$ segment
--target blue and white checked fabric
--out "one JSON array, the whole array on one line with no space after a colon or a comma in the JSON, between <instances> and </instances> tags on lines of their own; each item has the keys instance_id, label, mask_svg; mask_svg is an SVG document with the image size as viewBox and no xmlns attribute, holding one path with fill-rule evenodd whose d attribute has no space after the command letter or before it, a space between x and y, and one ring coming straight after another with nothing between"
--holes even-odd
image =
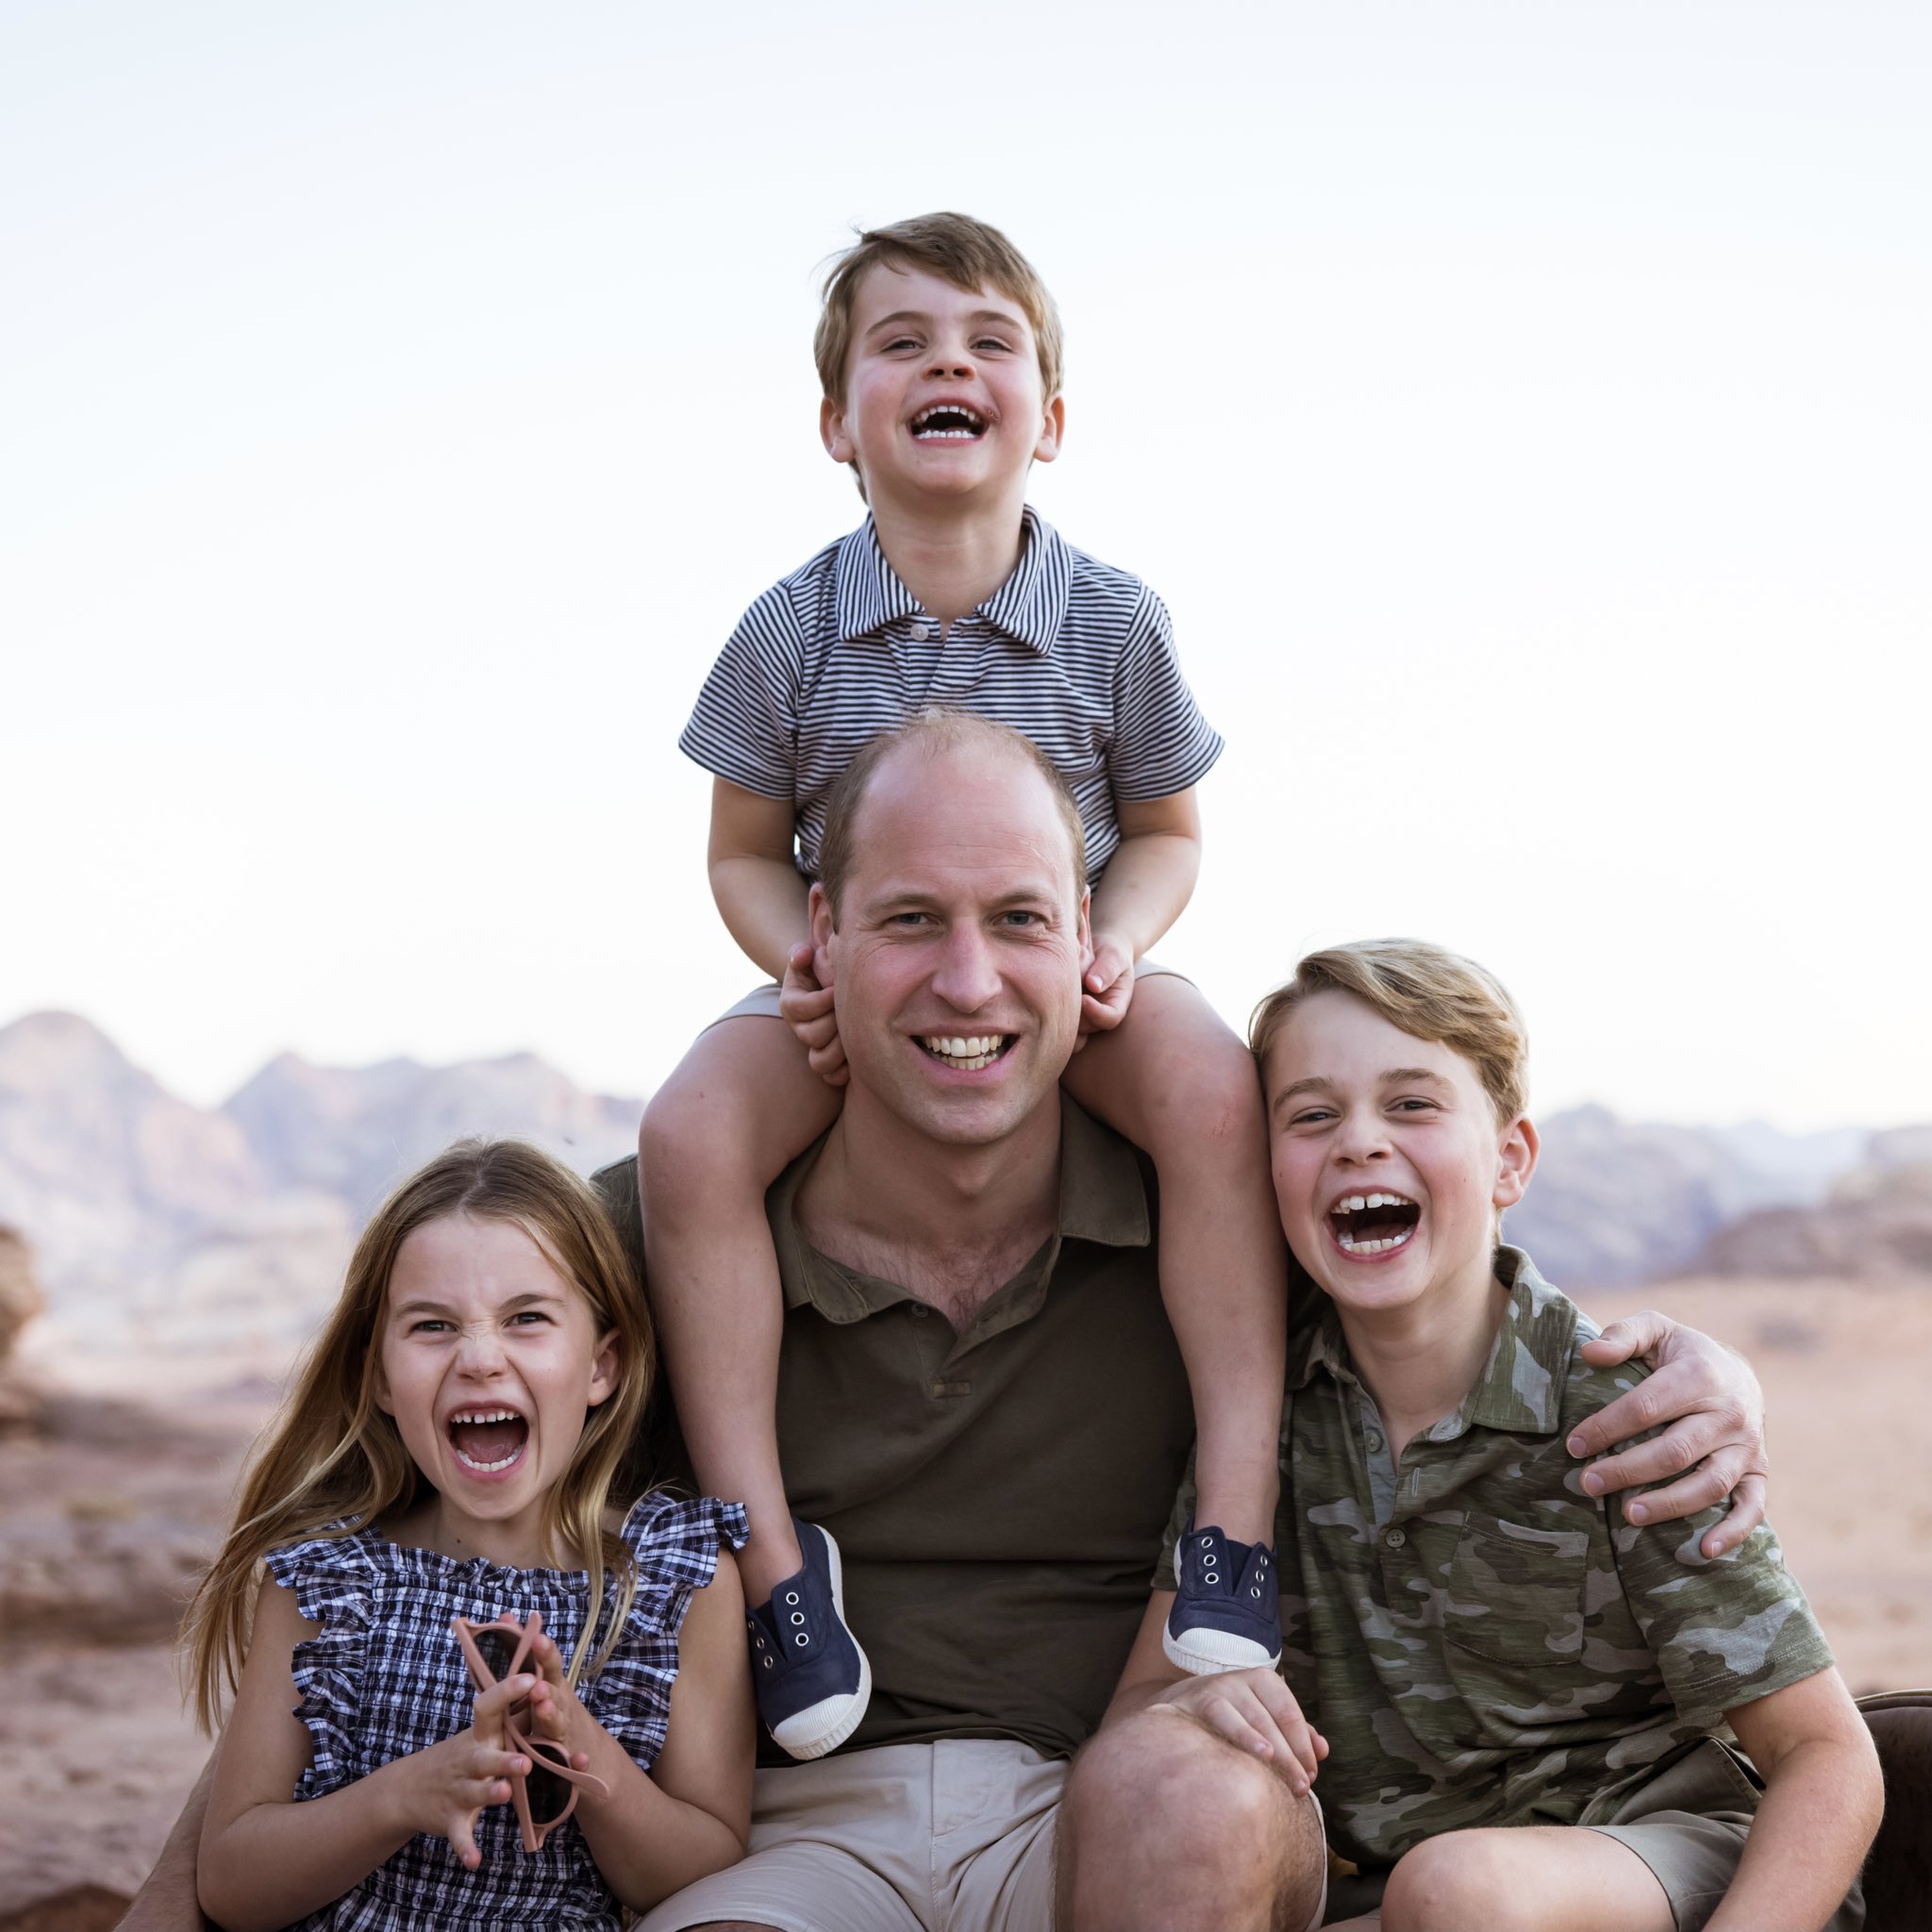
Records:
<instances>
[{"instance_id":1,"label":"blue and white checked fabric","mask_svg":"<svg viewBox=\"0 0 1932 1932\"><path fill-rule=\"evenodd\" d=\"M475 1693L450 1624L458 1615L485 1623L508 1610L523 1619L536 1609L568 1658L584 1626L590 1582L587 1573L502 1567L393 1544L372 1528L281 1547L266 1557L274 1580L293 1591L302 1614L322 1625L319 1636L296 1645L292 1674L315 1753L293 1795L299 1801L322 1796L468 1727ZM618 1929L624 1911L604 1883L574 1818L551 1834L537 1855L522 1852L513 1806L486 1807L475 1829L483 1863L465 1873L444 1840L419 1835L334 1905L301 1921L301 1932L401 1932L401 1928L496 1932L514 1926ZM747 1534L744 1509L708 1498L677 1501L654 1493L633 1507L620 1532L635 1554L640 1581L634 1606L614 1653L577 1687L586 1708L647 1770L664 1743L670 1693L678 1667L678 1633L692 1593L713 1576L721 1541L739 1548Z\"/></svg>"},{"instance_id":2,"label":"blue and white checked fabric","mask_svg":"<svg viewBox=\"0 0 1932 1932\"><path fill-rule=\"evenodd\" d=\"M871 520L766 592L746 612L703 685L678 746L703 768L755 793L794 802L799 870L816 876L828 790L864 743L931 704L973 710L1012 726L1036 741L1065 776L1081 809L1090 874L1095 881L1121 841L1114 802L1162 798L1190 788L1214 764L1224 747L1179 673L1167 609L1140 579L1074 550L1029 508L1025 512L1028 541L1012 576L944 638L886 561Z\"/></svg>"}]
</instances>

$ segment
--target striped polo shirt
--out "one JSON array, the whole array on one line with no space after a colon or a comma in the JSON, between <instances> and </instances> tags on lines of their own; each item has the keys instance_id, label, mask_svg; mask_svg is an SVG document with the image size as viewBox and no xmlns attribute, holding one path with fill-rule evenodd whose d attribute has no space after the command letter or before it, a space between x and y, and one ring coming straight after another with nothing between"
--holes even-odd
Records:
<instances>
[{"instance_id":1,"label":"striped polo shirt","mask_svg":"<svg viewBox=\"0 0 1932 1932\"><path fill-rule=\"evenodd\" d=\"M1016 569L997 591L944 636L887 563L871 519L765 593L746 612L706 680L678 745L710 773L762 796L793 801L799 871L816 877L828 789L867 741L933 704L972 710L1021 730L1047 754L1070 784L1085 826L1089 873L1095 882L1122 839L1114 803L1166 797L1192 786L1217 760L1224 743L1204 717L1178 668L1167 609L1141 580L1074 549L1028 508L1025 544Z\"/></svg>"}]
</instances>

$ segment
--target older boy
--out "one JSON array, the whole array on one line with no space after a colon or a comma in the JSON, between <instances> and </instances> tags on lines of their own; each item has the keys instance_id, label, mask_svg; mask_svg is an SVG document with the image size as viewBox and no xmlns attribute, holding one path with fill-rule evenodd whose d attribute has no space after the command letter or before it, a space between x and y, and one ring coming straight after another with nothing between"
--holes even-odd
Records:
<instances>
[{"instance_id":1,"label":"older boy","mask_svg":"<svg viewBox=\"0 0 1932 1932\"><path fill-rule=\"evenodd\" d=\"M1767 1526L1715 1562L1698 1545L1715 1514L1657 1527L1585 1491L1565 1442L1577 1424L1635 1385L1637 1369L1593 1369L1581 1352L1598 1331L1514 1249L1497 1244L1500 1211L1520 1198L1537 1163L1537 1133L1524 1112L1525 1037L1507 993L1481 968L1421 942L1383 941L1316 953L1256 1011L1252 1036L1268 1102L1274 1187L1291 1249L1329 1300L1320 1323L1292 1343L1281 1451L1293 1491L1279 1519L1285 1667L1300 1710L1273 1679L1188 1692L1208 1724L1317 1778L1332 1844L1379 1882L1381 1928L1440 1927L1808 1928L1859 1924L1856 1877L1879 1819L1881 1785L1869 1737ZM1143 1633L1115 1711L1159 1701L1169 1679ZM1170 1538L1170 1562L1198 1564L1195 1538Z\"/></svg>"},{"instance_id":2,"label":"older boy","mask_svg":"<svg viewBox=\"0 0 1932 1932\"><path fill-rule=\"evenodd\" d=\"M791 974L782 1018L776 984L739 1005L699 1040L646 1113L640 1149L652 1294L691 1456L705 1488L747 1502L752 1537L742 1556L762 1715L776 1742L797 1757L818 1757L856 1734L871 1693L870 1666L843 1625L838 1552L821 1529L791 1517L773 1424L784 1293L761 1204L768 1186L835 1119L843 1058L807 941L807 891L823 869L827 795L865 741L932 705L970 710L1019 728L1054 761L1076 800L1093 906L1081 1052L1066 1077L1074 1098L1151 1155L1161 1185L1161 1288L1194 1399L1202 1514L1259 1592L1179 1599L1167 1653L1193 1673L1274 1661L1279 1643L1268 1537L1277 1489L1274 1444L1285 1341L1285 1266L1266 1184L1258 1099L1246 1056L1194 987L1143 958L1188 902L1200 857L1194 786L1222 750L1177 670L1165 609L1141 581L1071 548L1024 502L1029 466L1057 458L1064 430L1059 318L1036 272L1000 232L960 214L934 214L865 234L830 275L816 343L825 449L855 472L871 518L754 604L708 678L680 744L714 774L709 872L721 915L746 953L777 982ZM1013 1045L1008 1021L968 987L958 1003L968 1023L905 1045L966 1081ZM1071 1524L1084 1499L1058 1498Z\"/></svg>"}]
</instances>

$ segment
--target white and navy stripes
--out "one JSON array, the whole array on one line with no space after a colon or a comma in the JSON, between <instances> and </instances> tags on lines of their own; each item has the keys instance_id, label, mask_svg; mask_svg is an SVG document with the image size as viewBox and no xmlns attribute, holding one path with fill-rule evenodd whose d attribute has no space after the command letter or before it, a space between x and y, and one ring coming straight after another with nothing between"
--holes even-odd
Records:
<instances>
[{"instance_id":1,"label":"white and navy stripes","mask_svg":"<svg viewBox=\"0 0 1932 1932\"><path fill-rule=\"evenodd\" d=\"M1224 749L1179 673L1167 610L1141 580L1073 549L1029 508L1026 543L1015 572L974 613L955 623L945 640L884 558L871 520L766 592L747 611L708 676L678 744L703 768L758 795L793 801L800 871L816 875L828 790L865 741L932 704L970 709L1015 727L1040 744L1070 783L1086 829L1088 869L1095 880L1121 841L1114 803L1166 797L1197 783Z\"/></svg>"}]
</instances>

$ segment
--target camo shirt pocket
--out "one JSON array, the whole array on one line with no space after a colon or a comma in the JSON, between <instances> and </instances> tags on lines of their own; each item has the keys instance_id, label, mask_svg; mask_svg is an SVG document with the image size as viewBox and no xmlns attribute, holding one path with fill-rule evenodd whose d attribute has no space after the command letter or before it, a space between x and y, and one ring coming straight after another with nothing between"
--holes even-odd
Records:
<instances>
[{"instance_id":1,"label":"camo shirt pocket","mask_svg":"<svg viewBox=\"0 0 1932 1932\"><path fill-rule=\"evenodd\" d=\"M1539 1528L1488 1517L1467 1523L1447 1570L1443 1637L1451 1647L1514 1670L1540 1670L1579 1665L1583 1658L1586 1589L1591 1540L1586 1531Z\"/></svg>"}]
</instances>

